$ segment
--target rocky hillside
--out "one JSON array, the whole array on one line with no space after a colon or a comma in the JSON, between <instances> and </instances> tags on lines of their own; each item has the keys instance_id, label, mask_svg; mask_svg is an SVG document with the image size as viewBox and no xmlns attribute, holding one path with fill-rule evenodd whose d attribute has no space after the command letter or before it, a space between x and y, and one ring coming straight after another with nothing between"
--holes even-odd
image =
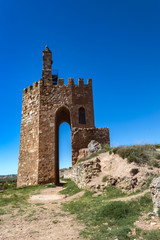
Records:
<instances>
[{"instance_id":1,"label":"rocky hillside","mask_svg":"<svg viewBox=\"0 0 160 240\"><path fill-rule=\"evenodd\" d=\"M127 146L112 148L105 146L97 152L80 159L78 163L73 167L71 176L72 178L80 188L85 188L93 190L102 190L106 188L106 186L116 186L122 189L123 192L130 192L147 187L153 177L160 174L160 150L159 145L136 145L134 146ZM86 148L85 153L86 155Z\"/></svg>"}]
</instances>

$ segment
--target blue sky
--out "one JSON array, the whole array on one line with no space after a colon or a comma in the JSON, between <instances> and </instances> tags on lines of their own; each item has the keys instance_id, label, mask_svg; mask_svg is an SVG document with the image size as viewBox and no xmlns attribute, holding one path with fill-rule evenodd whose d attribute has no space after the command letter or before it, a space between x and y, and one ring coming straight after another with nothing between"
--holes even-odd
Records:
<instances>
[{"instance_id":1,"label":"blue sky","mask_svg":"<svg viewBox=\"0 0 160 240\"><path fill-rule=\"evenodd\" d=\"M47 0L43 1L39 0L0 0L0 41L1 51L0 66L1 80L0 97L1 107L0 130L0 174L17 173L20 137L20 130L22 99L22 90L41 78L42 62L42 52L47 44L53 53L53 68L58 70L59 76L64 78L66 84L69 77L73 77L77 84L79 76L84 78L86 83L88 78L93 78L93 87L95 118L96 127L110 127L111 146L128 144L160 143L160 45L160 0L136 0L132 1L124 0L79 0ZM66 144L70 141L70 132L68 124L62 124L60 131L60 166L65 167L71 164L69 148Z\"/></svg>"}]
</instances>

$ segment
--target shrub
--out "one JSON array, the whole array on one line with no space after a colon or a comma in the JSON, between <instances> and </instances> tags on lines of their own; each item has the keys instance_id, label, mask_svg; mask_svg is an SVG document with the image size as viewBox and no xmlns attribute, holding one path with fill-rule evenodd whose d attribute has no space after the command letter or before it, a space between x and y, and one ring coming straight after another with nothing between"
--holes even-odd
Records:
<instances>
[{"instance_id":1,"label":"shrub","mask_svg":"<svg viewBox=\"0 0 160 240\"><path fill-rule=\"evenodd\" d=\"M156 159L160 160L160 154L157 154L156 157Z\"/></svg>"},{"instance_id":2,"label":"shrub","mask_svg":"<svg viewBox=\"0 0 160 240\"><path fill-rule=\"evenodd\" d=\"M160 148L160 144L156 144L155 146L156 148Z\"/></svg>"},{"instance_id":3,"label":"shrub","mask_svg":"<svg viewBox=\"0 0 160 240\"><path fill-rule=\"evenodd\" d=\"M106 182L107 180L107 176L105 176L102 178L102 182Z\"/></svg>"},{"instance_id":4,"label":"shrub","mask_svg":"<svg viewBox=\"0 0 160 240\"><path fill-rule=\"evenodd\" d=\"M158 216L160 219L160 207L158 210Z\"/></svg>"},{"instance_id":5,"label":"shrub","mask_svg":"<svg viewBox=\"0 0 160 240\"><path fill-rule=\"evenodd\" d=\"M105 217L116 220L116 221L118 220L125 219L128 215L130 216L134 216L135 209L132 208L131 204L129 204L125 202L120 201L116 201L114 202L109 202L109 203L105 205L100 208L98 213L98 217L102 217L103 218Z\"/></svg>"},{"instance_id":6,"label":"shrub","mask_svg":"<svg viewBox=\"0 0 160 240\"><path fill-rule=\"evenodd\" d=\"M158 162L155 160L151 160L153 161L150 161L149 165L155 167L159 168L160 167Z\"/></svg>"}]
</instances>

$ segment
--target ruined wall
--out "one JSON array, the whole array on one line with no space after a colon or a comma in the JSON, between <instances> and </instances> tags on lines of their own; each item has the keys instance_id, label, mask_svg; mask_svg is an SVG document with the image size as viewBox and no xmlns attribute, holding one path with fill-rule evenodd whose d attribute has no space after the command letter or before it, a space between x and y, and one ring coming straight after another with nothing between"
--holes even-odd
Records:
<instances>
[{"instance_id":1,"label":"ruined wall","mask_svg":"<svg viewBox=\"0 0 160 240\"><path fill-rule=\"evenodd\" d=\"M153 207L154 207L153 211L157 216L160 208L160 177L157 177L156 179L155 177L150 185L150 190L152 195Z\"/></svg>"},{"instance_id":2,"label":"ruined wall","mask_svg":"<svg viewBox=\"0 0 160 240\"><path fill-rule=\"evenodd\" d=\"M98 158L96 158L94 159L88 160L86 161L73 166L72 169L72 175L71 177L73 181L77 184L79 188L89 189L88 187L88 183L96 176L101 172L101 166Z\"/></svg>"},{"instance_id":3,"label":"ruined wall","mask_svg":"<svg viewBox=\"0 0 160 240\"><path fill-rule=\"evenodd\" d=\"M103 145L104 144L108 144L110 145L109 129L107 128L72 128L72 158L74 163L76 163L79 154L79 150L83 148L87 148L89 143L92 141L90 140L94 140L98 142Z\"/></svg>"}]
</instances>

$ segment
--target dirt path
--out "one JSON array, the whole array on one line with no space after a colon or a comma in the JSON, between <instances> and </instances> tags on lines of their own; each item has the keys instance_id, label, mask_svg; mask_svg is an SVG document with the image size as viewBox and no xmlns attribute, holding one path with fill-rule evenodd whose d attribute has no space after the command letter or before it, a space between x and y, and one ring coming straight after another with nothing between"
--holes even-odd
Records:
<instances>
[{"instance_id":1,"label":"dirt path","mask_svg":"<svg viewBox=\"0 0 160 240\"><path fill-rule=\"evenodd\" d=\"M109 202L118 201L127 201L138 198L139 197L143 196L147 193L151 191L148 189L140 193L133 195L125 197L118 198L109 200Z\"/></svg>"},{"instance_id":2,"label":"dirt path","mask_svg":"<svg viewBox=\"0 0 160 240\"><path fill-rule=\"evenodd\" d=\"M4 215L1 218L3 222L0 225L0 239L5 240L11 240L9 239L18 240L70 240L83 240L79 235L79 231L85 227L81 223L76 220L76 216L70 214L62 211L61 206L62 203L73 199L81 196L84 192L81 192L73 196L65 198L67 197L59 193L63 188L61 187L57 187L55 188L50 188L43 190L40 194L31 196L29 200L31 204L29 208L27 208L24 213L23 210L15 210L12 214Z\"/></svg>"},{"instance_id":3,"label":"dirt path","mask_svg":"<svg viewBox=\"0 0 160 240\"><path fill-rule=\"evenodd\" d=\"M37 195L32 195L29 200L30 206L25 209L20 209L16 210L10 214L3 215L1 216L2 222L0 225L0 239L5 240L11 240L9 239L18 240L79 240L83 240L79 235L79 231L83 229L84 227L82 223L77 221L76 216L62 211L61 204L79 197L85 193L83 192L78 193L70 197L60 194L60 192L64 187L57 187L55 188L49 188L41 191L41 193ZM146 194L150 190L146 190L138 194L126 197L108 200L109 201L128 201L132 199L135 199Z\"/></svg>"}]
</instances>

